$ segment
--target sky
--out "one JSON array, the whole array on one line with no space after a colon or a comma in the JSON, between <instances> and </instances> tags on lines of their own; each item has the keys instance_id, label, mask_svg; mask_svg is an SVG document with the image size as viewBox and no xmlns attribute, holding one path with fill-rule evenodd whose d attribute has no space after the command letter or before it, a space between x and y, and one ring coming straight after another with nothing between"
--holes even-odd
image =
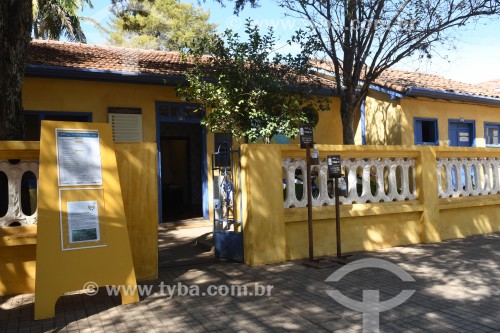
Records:
<instances>
[{"instance_id":1,"label":"sky","mask_svg":"<svg viewBox=\"0 0 500 333\"><path fill-rule=\"evenodd\" d=\"M458 41L454 50L442 50L439 54L445 54L447 59L435 57L430 61L417 61L413 59L402 61L394 68L436 74L459 81L475 84L500 78L500 17L498 20L485 22L464 27L458 35ZM246 8L237 16L233 15L232 7L223 8L212 0L207 0L203 6L210 11L210 22L218 25L218 30L223 31L229 28L243 34L243 28L246 18L250 17L261 27L265 29L271 25L281 45L280 52L292 52L295 50L284 44L297 28L303 27L303 21L284 16L284 10L275 5L272 1L267 0L258 8ZM80 15L90 17L104 25L109 21L110 14L109 9L111 0L93 0L94 9L86 8ZM87 42L93 44L106 44L105 38L91 23L84 23L83 28L87 38Z\"/></svg>"}]
</instances>

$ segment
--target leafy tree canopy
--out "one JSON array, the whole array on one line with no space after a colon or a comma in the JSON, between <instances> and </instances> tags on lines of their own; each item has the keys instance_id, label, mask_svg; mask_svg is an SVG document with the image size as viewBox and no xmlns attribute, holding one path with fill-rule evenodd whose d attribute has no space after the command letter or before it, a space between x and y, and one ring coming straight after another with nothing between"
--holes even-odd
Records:
<instances>
[{"instance_id":1,"label":"leafy tree canopy","mask_svg":"<svg viewBox=\"0 0 500 333\"><path fill-rule=\"evenodd\" d=\"M276 52L275 38L271 29L263 35L250 19L246 21L247 41L241 42L238 35L229 30L225 31L222 36L216 35L211 38L203 38L186 54L194 59L194 68L186 74L188 84L178 87L178 93L190 101L201 103L200 112L206 108L209 112L202 121L210 130L231 133L236 137L252 143L262 138L267 144L275 134L282 134L292 138L297 135L299 125L313 120L306 117L314 110L328 109L328 102L325 97L319 96L319 92L324 89L319 78L315 76L310 64L310 57L316 48L315 44L310 43L303 32L298 32L293 41L302 45L302 51L296 55L283 55Z\"/></svg>"},{"instance_id":2,"label":"leafy tree canopy","mask_svg":"<svg viewBox=\"0 0 500 333\"><path fill-rule=\"evenodd\" d=\"M87 5L92 7L92 0L32 0L33 16L33 34L35 38L46 39L52 39L59 40L63 36L71 41L86 42L86 38L84 33L80 24L81 18L77 13Z\"/></svg>"},{"instance_id":3,"label":"leafy tree canopy","mask_svg":"<svg viewBox=\"0 0 500 333\"><path fill-rule=\"evenodd\" d=\"M108 33L108 42L113 45L140 48L162 50L180 50L191 43L194 39L206 37L214 33L216 26L208 22L210 13L202 8L180 2L176 0L157 0L153 1L137 0L124 0L118 1L114 0L113 16Z\"/></svg>"}]
</instances>

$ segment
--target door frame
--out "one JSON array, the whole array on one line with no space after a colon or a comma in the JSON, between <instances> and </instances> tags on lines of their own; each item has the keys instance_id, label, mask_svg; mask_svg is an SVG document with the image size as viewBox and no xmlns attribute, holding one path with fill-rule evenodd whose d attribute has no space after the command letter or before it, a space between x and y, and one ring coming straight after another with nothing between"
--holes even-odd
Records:
<instances>
[{"instance_id":1,"label":"door frame","mask_svg":"<svg viewBox=\"0 0 500 333\"><path fill-rule=\"evenodd\" d=\"M453 146L451 144L451 129L450 124L453 123L460 123L469 124L471 129L470 136L471 134L472 140L470 140L470 144L469 147L476 147L476 122L475 120L457 119L450 118L449 120L448 118L448 138L449 146Z\"/></svg>"},{"instance_id":2,"label":"door frame","mask_svg":"<svg viewBox=\"0 0 500 333\"><path fill-rule=\"evenodd\" d=\"M160 115L159 109L160 105L175 105L180 106L184 105L189 106L197 105L192 103L175 102L169 101L156 101L155 104L156 126L157 159L157 169L158 179L157 183L158 189L158 224L163 222L162 196L161 183L162 185L161 164L161 124L164 123L189 124L196 124L200 125L202 138L202 184L202 213L204 219L209 219L209 208L208 185L208 172L207 149L207 131L205 126L201 125L201 118L183 118L164 116Z\"/></svg>"}]
</instances>

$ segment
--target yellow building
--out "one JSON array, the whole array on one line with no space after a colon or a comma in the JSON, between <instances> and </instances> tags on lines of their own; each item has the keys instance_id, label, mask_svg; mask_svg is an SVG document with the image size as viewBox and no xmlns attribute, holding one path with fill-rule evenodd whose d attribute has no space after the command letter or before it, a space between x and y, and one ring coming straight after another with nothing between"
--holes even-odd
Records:
<instances>
[{"instance_id":1,"label":"yellow building","mask_svg":"<svg viewBox=\"0 0 500 333\"><path fill-rule=\"evenodd\" d=\"M403 145L407 147L341 146L342 137L339 98L332 93L329 111L320 112L314 135L323 159L328 154L340 154L349 166L349 194L352 198L341 206L346 251L368 250L401 244L428 242L500 230L497 205L500 201L500 178L493 175L495 169L480 165L484 158L500 159L495 149L482 149L412 146L422 145L497 147L500 127L500 98L498 94L436 76L388 70L371 88L369 95L356 118L356 143L372 145ZM87 121L112 124L115 145L118 163L135 267L139 279L155 279L157 272L156 226L158 222L195 217L211 218L213 209L211 167L211 153L223 142L238 143L225 133L209 133L200 123L202 116L193 112L194 106L176 95L176 87L190 64L182 61L178 53L140 50L52 41L32 41L24 85L23 102L29 140L39 141L41 120ZM282 187L294 183L297 170L303 170L304 151L296 145L244 145L241 152L241 220L244 233L244 262L250 264L260 264L306 257L306 204L292 186ZM3 255L2 277L0 293L33 291L36 229L20 229L30 236L13 237L11 228L0 228L0 246L12 246ZM334 253L333 207L330 202L327 183L319 184L320 200L314 206L317 255ZM452 180L454 158L473 159L459 162L477 164L474 173L483 175L473 184L496 182L481 188L457 187ZM31 142L27 147L31 160L39 153L36 144ZM398 193L403 183L407 184L407 196ZM11 260L15 255L19 264L12 270ZM14 158L10 149L3 158ZM436 170L437 161L445 166ZM376 181L382 186L370 186Z\"/></svg>"},{"instance_id":2,"label":"yellow building","mask_svg":"<svg viewBox=\"0 0 500 333\"><path fill-rule=\"evenodd\" d=\"M200 122L203 115L192 112L195 105L185 103L176 93L176 88L190 64L182 60L179 54L174 52L151 51L63 42L36 40L32 42L24 87L23 100L29 140L38 140L40 121L44 119L55 120L106 122L112 123L115 142L156 142L158 152L159 210L160 221L202 216L209 219L211 201L209 197L211 154L221 142L231 140L227 134L207 132ZM424 145L493 147L498 145L500 126L500 94L471 85L428 74L388 70L371 87L370 93L356 118L356 144L381 145ZM315 129L315 141L319 144L342 144L342 136L339 101L332 90L330 110L319 113L319 122ZM286 138L279 143L289 143Z\"/></svg>"},{"instance_id":3,"label":"yellow building","mask_svg":"<svg viewBox=\"0 0 500 333\"><path fill-rule=\"evenodd\" d=\"M202 216L209 219L211 199L209 200L211 154L222 141L232 140L228 134L207 132L200 122L203 115L193 112L195 105L184 102L176 93L176 86L181 82L183 73L191 65L181 60L180 54L173 52L151 51L63 42L34 40L31 46L23 93L23 102L28 136L27 140L39 140L40 120L51 120L108 122L112 124L115 142L156 142L160 159L158 165L160 222ZM338 98L333 97L330 111L320 112L315 138L319 144L341 144L342 131L331 131L340 125Z\"/></svg>"},{"instance_id":4,"label":"yellow building","mask_svg":"<svg viewBox=\"0 0 500 333\"><path fill-rule=\"evenodd\" d=\"M500 114L500 93L469 84L446 79L440 76L421 73L387 70L372 86L362 112L362 118L365 119L358 134L358 141L363 141L369 145L428 145L474 147L499 147Z\"/></svg>"}]
</instances>

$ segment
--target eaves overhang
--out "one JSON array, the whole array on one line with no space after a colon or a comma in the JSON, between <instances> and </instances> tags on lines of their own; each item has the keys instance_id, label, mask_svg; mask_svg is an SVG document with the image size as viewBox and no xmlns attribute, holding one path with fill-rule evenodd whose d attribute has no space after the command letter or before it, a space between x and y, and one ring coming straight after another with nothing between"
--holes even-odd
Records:
<instances>
[{"instance_id":1,"label":"eaves overhang","mask_svg":"<svg viewBox=\"0 0 500 333\"><path fill-rule=\"evenodd\" d=\"M377 85L371 85L370 89L383 93L390 96L391 100L401 99L406 97L419 98L417 97L424 98L437 99L461 102L485 105L500 106L500 98L496 98L485 96L465 94L452 91L445 91L425 88L415 87L410 88L403 93L395 90Z\"/></svg>"},{"instance_id":2,"label":"eaves overhang","mask_svg":"<svg viewBox=\"0 0 500 333\"><path fill-rule=\"evenodd\" d=\"M49 66L28 64L25 71L25 75L29 77L78 80L86 80L137 84L160 85L166 85L175 86L185 81L185 77L182 75L160 74L129 72L103 70L84 68L75 68L59 66Z\"/></svg>"},{"instance_id":3,"label":"eaves overhang","mask_svg":"<svg viewBox=\"0 0 500 333\"><path fill-rule=\"evenodd\" d=\"M405 96L410 97L422 97L426 98L447 100L478 104L488 105L495 106L500 106L500 98L495 98L484 96L474 95L470 95L456 92L436 90L432 89L414 87L406 90Z\"/></svg>"},{"instance_id":4,"label":"eaves overhang","mask_svg":"<svg viewBox=\"0 0 500 333\"><path fill-rule=\"evenodd\" d=\"M79 80L85 80L137 84L177 86L187 82L185 76L181 75L163 74L128 72L104 70L85 68L80 68L57 66L34 65L28 64L26 68L25 75L29 77L58 79ZM338 89L331 87L325 86L316 91L316 95L321 96L338 96Z\"/></svg>"}]
</instances>

